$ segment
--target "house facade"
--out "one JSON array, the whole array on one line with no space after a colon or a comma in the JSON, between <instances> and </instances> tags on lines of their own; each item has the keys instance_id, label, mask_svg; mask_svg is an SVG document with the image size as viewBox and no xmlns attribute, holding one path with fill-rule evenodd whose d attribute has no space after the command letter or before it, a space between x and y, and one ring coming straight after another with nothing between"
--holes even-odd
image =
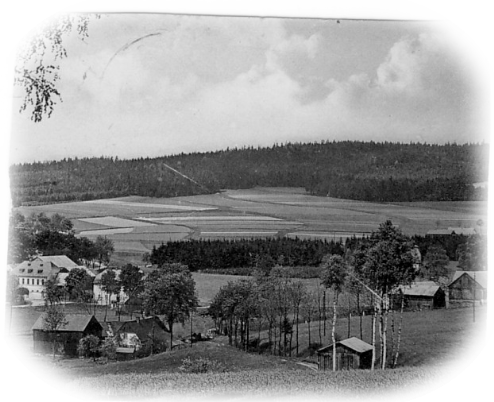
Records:
<instances>
[{"instance_id":1,"label":"house facade","mask_svg":"<svg viewBox=\"0 0 494 402\"><path fill-rule=\"evenodd\" d=\"M391 298L393 304L395 309L399 309L401 305L401 299L403 296L405 308L410 309L431 309L444 308L446 305L446 296L444 291L439 285L432 281L423 281L421 282L415 282L409 285L401 285L394 293Z\"/></svg>"},{"instance_id":2,"label":"house facade","mask_svg":"<svg viewBox=\"0 0 494 402\"><path fill-rule=\"evenodd\" d=\"M19 283L19 287L27 289L30 294L25 298L31 301L42 300L46 281L66 277L72 268L86 268L80 266L64 255L56 256L39 256L30 261L25 261L12 268L11 273L18 278Z\"/></svg>"},{"instance_id":3,"label":"house facade","mask_svg":"<svg viewBox=\"0 0 494 402\"><path fill-rule=\"evenodd\" d=\"M458 271L456 271L451 282L448 286L450 300L487 300L487 271Z\"/></svg>"},{"instance_id":4,"label":"house facade","mask_svg":"<svg viewBox=\"0 0 494 402\"><path fill-rule=\"evenodd\" d=\"M46 281L55 277L59 270L49 262L47 263L38 259L31 261L25 261L19 264L12 270L12 274L17 277L19 283L19 287L26 288L29 292L28 299L33 300L42 300Z\"/></svg>"}]
</instances>

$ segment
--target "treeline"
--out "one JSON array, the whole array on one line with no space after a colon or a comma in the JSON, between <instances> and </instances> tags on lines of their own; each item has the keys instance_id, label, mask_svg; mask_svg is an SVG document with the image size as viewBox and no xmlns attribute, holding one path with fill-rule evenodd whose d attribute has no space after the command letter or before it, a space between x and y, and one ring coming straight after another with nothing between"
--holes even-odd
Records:
<instances>
[{"instance_id":1,"label":"treeline","mask_svg":"<svg viewBox=\"0 0 494 402\"><path fill-rule=\"evenodd\" d=\"M105 237L98 236L94 242L85 237L76 237L73 230L73 225L71 221L63 216L56 213L49 217L43 213L34 213L26 217L21 214L17 213L10 216L9 227L9 242L7 263L16 264L40 255L48 256L53 255L65 255L78 264L90 265L108 263L114 250L113 242Z\"/></svg>"},{"instance_id":2,"label":"treeline","mask_svg":"<svg viewBox=\"0 0 494 402\"><path fill-rule=\"evenodd\" d=\"M489 149L487 144L446 145L386 143L346 141L347 142L291 143L263 148L238 148L214 152L183 154L165 157L124 160L112 157L64 159L60 161L40 162L14 165L10 167L11 191L14 206L32 203L49 203L106 198L133 195L156 197L169 197L213 193L225 188L231 189L250 188L256 186L287 187L304 187L310 194L378 202L462 200L485 199L485 189L475 188L472 183L486 181ZM187 179L172 170L176 170L192 180Z\"/></svg>"},{"instance_id":3,"label":"treeline","mask_svg":"<svg viewBox=\"0 0 494 402\"><path fill-rule=\"evenodd\" d=\"M309 278L319 277L317 268L321 264L325 255L338 255L342 256L357 249L360 245L366 242L367 238L349 238L344 241L313 240L282 237L278 238L225 240L194 240L169 242L153 248L148 261L159 266L168 263L176 263L188 266L191 271L199 271L207 273L215 273L245 275L250 275L253 269L268 270L276 266L286 269L290 268L290 277ZM486 269L487 258L486 253L487 247L486 238L480 236L450 235L448 236L414 236L410 239L424 257L431 247L440 247L449 261L459 261L462 268L469 270L477 270Z\"/></svg>"},{"instance_id":4,"label":"treeline","mask_svg":"<svg viewBox=\"0 0 494 402\"><path fill-rule=\"evenodd\" d=\"M281 238L225 240L200 240L178 241L169 242L158 247L153 247L150 257L151 264L162 265L166 263L180 263L188 266L191 271L206 270L227 270L251 267L270 269L276 265L289 266L318 266L321 262L324 255L331 254L343 255L345 245L341 242L322 240L305 240L280 237Z\"/></svg>"}]
</instances>

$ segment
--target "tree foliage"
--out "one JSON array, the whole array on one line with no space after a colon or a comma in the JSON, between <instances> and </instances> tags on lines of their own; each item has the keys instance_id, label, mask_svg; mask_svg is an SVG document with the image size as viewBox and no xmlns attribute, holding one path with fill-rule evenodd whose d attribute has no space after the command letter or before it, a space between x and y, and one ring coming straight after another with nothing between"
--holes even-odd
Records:
<instances>
[{"instance_id":1,"label":"tree foliage","mask_svg":"<svg viewBox=\"0 0 494 402\"><path fill-rule=\"evenodd\" d=\"M473 235L468 237L467 242L459 246L458 252L459 256L458 263L458 267L464 270L470 271L483 270L487 270L487 241L486 237L478 235Z\"/></svg>"},{"instance_id":2,"label":"tree foliage","mask_svg":"<svg viewBox=\"0 0 494 402\"><path fill-rule=\"evenodd\" d=\"M85 200L135 195L154 197L167 197L214 193L223 188L238 189L257 186L274 187L303 187L312 195L380 202L447 201L487 199L485 190L473 187L473 183L488 180L487 172L489 149L488 144L447 144L443 145L384 143L348 141L342 142L307 143L291 143L262 148L229 149L215 152L183 154L164 157L123 160L111 157L72 159L14 165L10 169L12 199L15 206L23 204ZM171 171L167 166L177 170L202 185L197 185Z\"/></svg>"},{"instance_id":3,"label":"tree foliage","mask_svg":"<svg viewBox=\"0 0 494 402\"><path fill-rule=\"evenodd\" d=\"M88 36L88 26L92 15L65 15L44 27L33 35L32 39L22 48L18 55L18 61L16 66L14 83L24 90L24 99L20 109L21 113L28 110L31 114L31 120L36 123L41 122L44 117L50 117L54 110L55 105L63 100L57 84L61 77L58 62L69 55L63 42L74 32L83 40Z\"/></svg>"},{"instance_id":4,"label":"tree foliage","mask_svg":"<svg viewBox=\"0 0 494 402\"><path fill-rule=\"evenodd\" d=\"M147 313L164 316L164 322L169 326L171 342L173 341L173 325L176 323L184 323L196 309L199 303L195 291L195 283L189 270L184 266L176 264L166 266L150 275L146 279L144 283L144 291L140 294L143 301L143 308Z\"/></svg>"}]
</instances>

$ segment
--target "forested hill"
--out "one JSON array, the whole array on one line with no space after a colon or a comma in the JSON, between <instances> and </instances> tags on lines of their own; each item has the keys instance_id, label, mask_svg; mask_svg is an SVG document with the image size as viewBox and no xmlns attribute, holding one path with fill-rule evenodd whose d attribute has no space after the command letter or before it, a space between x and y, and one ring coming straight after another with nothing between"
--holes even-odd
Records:
<instances>
[{"instance_id":1,"label":"forested hill","mask_svg":"<svg viewBox=\"0 0 494 402\"><path fill-rule=\"evenodd\" d=\"M473 183L487 181L488 144L443 145L355 142L332 142L276 145L268 148L244 148L205 153L183 154L165 157L124 160L110 157L74 159L13 165L10 169L11 191L14 206L32 203L48 203L136 195L158 197L166 197L212 193L224 188L235 189L262 186L305 187L311 194L360 200L389 202L411 201L461 200L484 199L486 194L482 189L474 189ZM193 180L188 180L168 167L174 169Z\"/></svg>"}]
</instances>

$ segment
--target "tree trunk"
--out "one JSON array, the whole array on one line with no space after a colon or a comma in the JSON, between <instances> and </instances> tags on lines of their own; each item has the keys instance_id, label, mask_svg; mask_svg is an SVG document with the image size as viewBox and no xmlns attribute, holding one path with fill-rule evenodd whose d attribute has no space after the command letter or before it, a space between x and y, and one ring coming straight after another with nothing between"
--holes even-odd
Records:
<instances>
[{"instance_id":1,"label":"tree trunk","mask_svg":"<svg viewBox=\"0 0 494 402\"><path fill-rule=\"evenodd\" d=\"M337 294L335 290L333 305L333 313L332 332L333 352L333 371L336 371L336 344L335 333L337 314Z\"/></svg>"},{"instance_id":2,"label":"tree trunk","mask_svg":"<svg viewBox=\"0 0 494 402\"><path fill-rule=\"evenodd\" d=\"M387 328L388 312L388 308L387 295L384 295L384 308L382 313L383 317L382 340L383 343L382 348L382 367L383 371L386 367L387 353Z\"/></svg>"},{"instance_id":3,"label":"tree trunk","mask_svg":"<svg viewBox=\"0 0 494 402\"><path fill-rule=\"evenodd\" d=\"M371 370L374 370L376 358L376 344L375 340L376 336L376 324L377 312L377 308L378 307L374 306L374 312L372 318L372 344L373 348L372 355Z\"/></svg>"},{"instance_id":4,"label":"tree trunk","mask_svg":"<svg viewBox=\"0 0 494 402\"><path fill-rule=\"evenodd\" d=\"M398 330L397 343L396 348L396 352L394 356L393 364L393 368L396 367L398 359L400 346L403 319L404 303L404 298L402 294L401 304L400 315L400 321Z\"/></svg>"},{"instance_id":5,"label":"tree trunk","mask_svg":"<svg viewBox=\"0 0 494 402\"><path fill-rule=\"evenodd\" d=\"M326 337L326 291L324 291L323 294L323 320L324 324L323 329L323 336Z\"/></svg>"},{"instance_id":6,"label":"tree trunk","mask_svg":"<svg viewBox=\"0 0 494 402\"><path fill-rule=\"evenodd\" d=\"M296 314L296 355L298 358L299 352L299 311L297 307Z\"/></svg>"},{"instance_id":7,"label":"tree trunk","mask_svg":"<svg viewBox=\"0 0 494 402\"><path fill-rule=\"evenodd\" d=\"M170 353L173 349L173 321L169 321L170 333ZM153 346L154 344L154 319L153 321Z\"/></svg>"}]
</instances>

